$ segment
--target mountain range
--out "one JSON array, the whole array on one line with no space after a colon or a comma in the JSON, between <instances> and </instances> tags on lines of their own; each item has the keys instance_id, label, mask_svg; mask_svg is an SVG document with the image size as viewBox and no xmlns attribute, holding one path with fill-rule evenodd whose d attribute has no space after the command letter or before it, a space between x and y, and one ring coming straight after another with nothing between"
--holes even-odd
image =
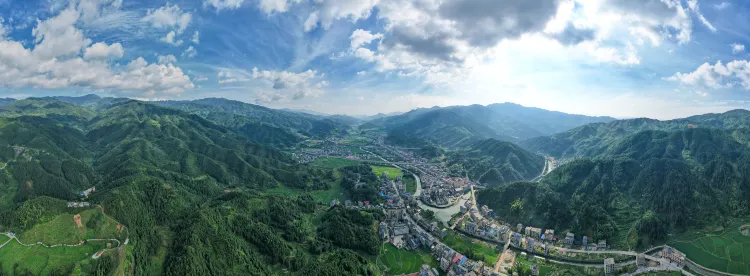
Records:
<instances>
[{"instance_id":1,"label":"mountain range","mask_svg":"<svg viewBox=\"0 0 750 276\"><path fill-rule=\"evenodd\" d=\"M616 119L609 117L594 117L569 114L535 108L531 108L509 103L502 104L438 107L416 109L400 115L376 119L363 124L361 128L387 132L389 141L396 144L415 145L422 144L426 142L439 144L445 147L463 147L484 139L491 138L505 141L516 142L535 137L549 135L590 123L612 121Z\"/></svg>"}]
</instances>

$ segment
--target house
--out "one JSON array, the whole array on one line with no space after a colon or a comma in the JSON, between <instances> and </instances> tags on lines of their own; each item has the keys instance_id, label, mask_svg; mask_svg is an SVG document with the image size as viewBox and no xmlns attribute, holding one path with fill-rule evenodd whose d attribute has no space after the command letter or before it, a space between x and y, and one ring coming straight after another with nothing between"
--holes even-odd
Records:
<instances>
[{"instance_id":1,"label":"house","mask_svg":"<svg viewBox=\"0 0 750 276\"><path fill-rule=\"evenodd\" d=\"M564 244L569 245L573 245L574 241L574 234L570 232L568 232L565 237Z\"/></svg>"},{"instance_id":2,"label":"house","mask_svg":"<svg viewBox=\"0 0 750 276\"><path fill-rule=\"evenodd\" d=\"M585 249L588 244L588 238L587 236L583 236L582 241L583 246Z\"/></svg>"},{"instance_id":3,"label":"house","mask_svg":"<svg viewBox=\"0 0 750 276\"><path fill-rule=\"evenodd\" d=\"M547 240L551 242L554 236L554 230L552 229L546 229L544 233L546 241Z\"/></svg>"},{"instance_id":4,"label":"house","mask_svg":"<svg viewBox=\"0 0 750 276\"><path fill-rule=\"evenodd\" d=\"M679 266L683 266L685 262L685 254L671 247L667 246L665 246L660 253L660 255L664 258L669 259L671 263L677 264Z\"/></svg>"},{"instance_id":5,"label":"house","mask_svg":"<svg viewBox=\"0 0 750 276\"><path fill-rule=\"evenodd\" d=\"M466 222L466 231L473 234L475 233L477 229L477 225L476 224L472 222L468 222L467 224Z\"/></svg>"},{"instance_id":6,"label":"house","mask_svg":"<svg viewBox=\"0 0 750 276\"><path fill-rule=\"evenodd\" d=\"M535 238L539 238L541 234L541 229L533 227L528 227L528 225L525 229L525 232L526 236L530 236Z\"/></svg>"},{"instance_id":7,"label":"house","mask_svg":"<svg viewBox=\"0 0 750 276\"><path fill-rule=\"evenodd\" d=\"M441 239L444 238L447 234L447 229L443 228L440 234Z\"/></svg>"},{"instance_id":8,"label":"house","mask_svg":"<svg viewBox=\"0 0 750 276\"><path fill-rule=\"evenodd\" d=\"M597 248L600 250L605 250L607 247L606 240L600 240L597 245Z\"/></svg>"},{"instance_id":9,"label":"house","mask_svg":"<svg viewBox=\"0 0 750 276\"><path fill-rule=\"evenodd\" d=\"M534 264L532 264L531 267L531 275L536 276L540 275L539 274L539 269L538 265Z\"/></svg>"},{"instance_id":10,"label":"house","mask_svg":"<svg viewBox=\"0 0 750 276\"><path fill-rule=\"evenodd\" d=\"M439 274L437 271L437 270L430 268L431 267L427 264L423 264L420 269L418 276L439 276Z\"/></svg>"},{"instance_id":11,"label":"house","mask_svg":"<svg viewBox=\"0 0 750 276\"><path fill-rule=\"evenodd\" d=\"M90 203L88 202L67 202L67 207L70 208L85 208L90 207Z\"/></svg>"},{"instance_id":12,"label":"house","mask_svg":"<svg viewBox=\"0 0 750 276\"><path fill-rule=\"evenodd\" d=\"M534 244L535 242L533 238L527 237L526 240L526 250L529 252L533 252L534 250Z\"/></svg>"},{"instance_id":13,"label":"house","mask_svg":"<svg viewBox=\"0 0 750 276\"><path fill-rule=\"evenodd\" d=\"M380 221L378 232L381 239L381 240L386 241L389 239L389 233L388 226L385 221L381 222Z\"/></svg>"},{"instance_id":14,"label":"house","mask_svg":"<svg viewBox=\"0 0 750 276\"><path fill-rule=\"evenodd\" d=\"M646 259L645 254L641 253L638 253L636 257L636 263L638 267L643 267L647 266L647 264L648 260Z\"/></svg>"},{"instance_id":15,"label":"house","mask_svg":"<svg viewBox=\"0 0 750 276\"><path fill-rule=\"evenodd\" d=\"M332 207L339 204L339 201L335 199L330 202L330 207Z\"/></svg>"},{"instance_id":16,"label":"house","mask_svg":"<svg viewBox=\"0 0 750 276\"><path fill-rule=\"evenodd\" d=\"M608 259L604 259L604 271L606 276L615 275L615 262L613 258L606 258Z\"/></svg>"},{"instance_id":17,"label":"house","mask_svg":"<svg viewBox=\"0 0 750 276\"><path fill-rule=\"evenodd\" d=\"M519 223L516 227L517 231L517 232L521 233L519 232L523 232L523 225Z\"/></svg>"},{"instance_id":18,"label":"house","mask_svg":"<svg viewBox=\"0 0 750 276\"><path fill-rule=\"evenodd\" d=\"M352 205L352 201L350 200L346 200L345 202L345 206L348 207Z\"/></svg>"},{"instance_id":19,"label":"house","mask_svg":"<svg viewBox=\"0 0 750 276\"><path fill-rule=\"evenodd\" d=\"M451 262L445 258L442 258L440 261L440 268L445 272L447 272L450 267Z\"/></svg>"},{"instance_id":20,"label":"house","mask_svg":"<svg viewBox=\"0 0 750 276\"><path fill-rule=\"evenodd\" d=\"M397 236L405 235L409 233L409 227L405 224L401 223L397 223L393 225L393 228L392 235Z\"/></svg>"}]
</instances>

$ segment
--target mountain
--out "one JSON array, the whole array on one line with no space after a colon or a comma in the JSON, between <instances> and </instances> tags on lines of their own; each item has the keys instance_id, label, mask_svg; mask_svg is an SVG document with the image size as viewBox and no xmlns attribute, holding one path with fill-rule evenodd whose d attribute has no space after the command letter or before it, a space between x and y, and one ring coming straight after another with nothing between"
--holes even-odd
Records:
<instances>
[{"instance_id":1,"label":"mountain","mask_svg":"<svg viewBox=\"0 0 750 276\"><path fill-rule=\"evenodd\" d=\"M66 223L74 223L70 219L79 209L65 207L65 201L86 201L100 206L100 210L127 228L128 246L106 253L100 259L73 263L61 259L45 264L45 270L61 275L82 274L165 275L270 275L283 271L297 275L352 275L374 275L373 266L362 254L374 254L379 249L373 224L380 214L334 208L328 209L308 195L284 197L266 195L262 192L273 187L300 191L327 190L336 179L332 170L297 164L273 147L251 142L231 129L194 114L149 103L129 100L96 109L47 98L33 98L17 102L0 117L0 227L23 236L34 227L54 222L62 215L67 216ZM28 274L24 264L16 268L12 259L6 268L17 274ZM92 187L97 189L85 199L79 192Z\"/></svg>"},{"instance_id":2,"label":"mountain","mask_svg":"<svg viewBox=\"0 0 750 276\"><path fill-rule=\"evenodd\" d=\"M529 152L519 146L509 142L495 140L493 139L487 139L475 143L463 150L452 152L447 159L446 162L449 167L450 173L455 176L462 176L466 175L471 179L481 181L479 182L495 186L505 183L532 179L540 175L544 166L545 159L540 155Z\"/></svg>"},{"instance_id":3,"label":"mountain","mask_svg":"<svg viewBox=\"0 0 750 276\"><path fill-rule=\"evenodd\" d=\"M14 102L17 100L13 98L0 98L0 106L10 103Z\"/></svg>"},{"instance_id":4,"label":"mountain","mask_svg":"<svg viewBox=\"0 0 750 276\"><path fill-rule=\"evenodd\" d=\"M573 148L579 157L564 164L547 175L539 183L519 182L478 192L478 201L502 213L508 213L508 220L546 228L565 229L597 239L606 239L617 246L631 248L665 241L667 234L710 226L725 225L730 219L746 217L750 212L750 130L739 127L746 116L746 111L732 111L727 113L702 115L679 120L663 121L637 119L589 125L557 135L577 142ZM685 124L700 124L716 128L688 128Z\"/></svg>"},{"instance_id":5,"label":"mountain","mask_svg":"<svg viewBox=\"0 0 750 276\"><path fill-rule=\"evenodd\" d=\"M323 117L332 116L329 114L327 114L310 110L304 109L296 109L283 108L279 109L279 110L287 112L296 113L300 113L304 114L317 116L319 117Z\"/></svg>"},{"instance_id":6,"label":"mountain","mask_svg":"<svg viewBox=\"0 0 750 276\"><path fill-rule=\"evenodd\" d=\"M344 134L350 126L337 121L312 115L295 113L277 110L251 104L219 98L209 98L191 101L158 101L153 104L179 109L205 118L222 125L235 129L239 132L245 134L247 138L260 143L271 143L283 146L291 146L307 137L326 137Z\"/></svg>"},{"instance_id":7,"label":"mountain","mask_svg":"<svg viewBox=\"0 0 750 276\"><path fill-rule=\"evenodd\" d=\"M597 123L584 125L565 132L549 136L536 137L520 142L520 144L531 151L544 153L552 156L565 158L579 156L594 156L600 154L603 150L622 138L643 131L649 130L676 131L696 128L733 129L746 128L750 123L750 110L733 110L724 113L699 115L686 118L665 121L643 118L613 121L606 123Z\"/></svg>"},{"instance_id":8,"label":"mountain","mask_svg":"<svg viewBox=\"0 0 750 276\"><path fill-rule=\"evenodd\" d=\"M615 120L608 117L592 117L554 112L536 108L530 108L508 103L484 106L479 105L421 108L400 115L373 120L362 125L363 129L377 129L386 131L390 142L394 143L415 145L427 142L435 143L447 147L463 147L484 139L491 138L507 141L515 142L534 137L552 134L588 123Z\"/></svg>"}]
</instances>

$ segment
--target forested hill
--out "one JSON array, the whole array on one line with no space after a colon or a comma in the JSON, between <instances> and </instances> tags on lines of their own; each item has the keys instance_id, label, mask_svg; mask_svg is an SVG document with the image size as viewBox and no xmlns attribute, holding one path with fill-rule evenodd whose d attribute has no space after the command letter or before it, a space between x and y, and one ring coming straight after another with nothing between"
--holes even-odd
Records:
<instances>
[{"instance_id":1,"label":"forested hill","mask_svg":"<svg viewBox=\"0 0 750 276\"><path fill-rule=\"evenodd\" d=\"M448 157L446 161L451 175L458 176L467 176L471 179L493 186L509 182L532 179L540 175L544 166L545 159L540 155L529 152L519 146L512 143L493 139L487 139L475 143L463 150L452 152Z\"/></svg>"},{"instance_id":2,"label":"forested hill","mask_svg":"<svg viewBox=\"0 0 750 276\"><path fill-rule=\"evenodd\" d=\"M263 124L282 129L296 135L322 137L344 134L349 126L338 121L311 115L272 109L242 102L229 100L221 98L209 98L200 100L186 101L165 101L153 102L156 104L175 108L207 118L211 119L220 124L235 127L241 127L241 125L250 123L254 126ZM240 118L236 117L227 118L226 114L240 116ZM241 116L247 120L240 120Z\"/></svg>"},{"instance_id":3,"label":"forested hill","mask_svg":"<svg viewBox=\"0 0 750 276\"><path fill-rule=\"evenodd\" d=\"M126 254L105 254L106 265L103 276L118 268L128 275L207 275L214 274L237 275L266 275L284 271L297 275L340 275L340 271L348 271L354 275L374 275L368 261L353 251L372 252L371 243L351 244L345 241L375 239L372 224L378 215L340 210L326 210L308 195L295 198L269 197L258 192L282 185L302 191L325 189L336 180L332 171L295 164L275 148L251 142L227 128L193 114L148 103L131 100L90 108L47 99L24 99L5 111L15 115L0 118L0 228L21 233L36 225L48 222L59 212L74 212L69 209L47 206L50 198L72 201L84 200L101 205L106 212L128 228L130 241ZM96 190L87 200L77 193L94 186ZM74 265L60 267L63 274L71 274ZM331 233L350 228L353 236ZM320 217L322 211L322 219L313 224L313 217Z\"/></svg>"},{"instance_id":4,"label":"forested hill","mask_svg":"<svg viewBox=\"0 0 750 276\"><path fill-rule=\"evenodd\" d=\"M390 142L400 144L419 144L426 141L440 144L447 147L461 147L468 146L475 142L489 138L515 142L534 137L552 134L589 123L610 121L615 119L608 117L593 117L555 112L506 103L485 106L479 105L440 107L413 110L404 114L373 120L362 125L362 129L377 129L387 131Z\"/></svg>"},{"instance_id":5,"label":"forested hill","mask_svg":"<svg viewBox=\"0 0 750 276\"><path fill-rule=\"evenodd\" d=\"M613 123L589 125L565 133L566 138L576 142L567 150L552 151L551 153L564 156L579 155L576 159L564 164L543 178L539 183L519 182L479 192L478 198L480 202L501 211L508 211L510 220L571 231L599 239L605 239L621 247L647 246L655 241L662 241L671 233L710 226L725 226L731 218L741 218L750 214L750 132L742 123L747 117L748 111L732 111L722 114L711 114L664 122L640 119L619 121Z\"/></svg>"},{"instance_id":6,"label":"forested hill","mask_svg":"<svg viewBox=\"0 0 750 276\"><path fill-rule=\"evenodd\" d=\"M608 123L599 123L589 124L561 133L549 136L536 137L521 142L520 144L531 151L543 153L562 158L580 156L590 156L599 154L607 147L622 138L645 130L674 131L698 128L704 128L730 130L746 128L750 125L750 110L733 110L719 114L708 114L679 119L665 121L643 118L613 121Z\"/></svg>"}]
</instances>

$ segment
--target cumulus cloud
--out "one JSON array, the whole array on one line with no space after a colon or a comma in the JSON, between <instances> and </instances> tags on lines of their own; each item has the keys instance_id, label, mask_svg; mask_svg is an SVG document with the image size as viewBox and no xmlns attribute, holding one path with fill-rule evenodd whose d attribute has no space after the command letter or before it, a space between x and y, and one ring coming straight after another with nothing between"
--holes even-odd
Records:
<instances>
[{"instance_id":1,"label":"cumulus cloud","mask_svg":"<svg viewBox=\"0 0 750 276\"><path fill-rule=\"evenodd\" d=\"M110 45L102 42L99 42L92 45L85 50L83 55L84 59L88 60L101 59L108 59L110 58L117 59L121 58L124 54L124 49L120 43L114 43Z\"/></svg>"},{"instance_id":2,"label":"cumulus cloud","mask_svg":"<svg viewBox=\"0 0 750 276\"><path fill-rule=\"evenodd\" d=\"M174 46L178 46L182 45L183 41L184 40L176 39L176 34L174 31L170 31L166 36L160 39L163 42L170 44Z\"/></svg>"},{"instance_id":3,"label":"cumulus cloud","mask_svg":"<svg viewBox=\"0 0 750 276\"><path fill-rule=\"evenodd\" d=\"M175 56L173 55L167 55L165 56L158 56L158 64L162 65L165 64L173 64L177 61Z\"/></svg>"},{"instance_id":4,"label":"cumulus cloud","mask_svg":"<svg viewBox=\"0 0 750 276\"><path fill-rule=\"evenodd\" d=\"M732 49L732 53L735 54L741 53L745 51L745 46L742 44L736 43L734 43L730 45L731 49Z\"/></svg>"},{"instance_id":5,"label":"cumulus cloud","mask_svg":"<svg viewBox=\"0 0 750 276\"><path fill-rule=\"evenodd\" d=\"M244 0L204 0L203 3L204 7L208 7L209 6L213 7L219 11L223 9L237 9L243 4Z\"/></svg>"},{"instance_id":6,"label":"cumulus cloud","mask_svg":"<svg viewBox=\"0 0 750 276\"><path fill-rule=\"evenodd\" d=\"M373 35L371 32L360 29L356 29L350 37L351 44L351 48L355 49L362 45L368 44L374 40L383 38L383 34L378 33Z\"/></svg>"},{"instance_id":7,"label":"cumulus cloud","mask_svg":"<svg viewBox=\"0 0 750 276\"><path fill-rule=\"evenodd\" d=\"M167 29L173 29L180 35L189 25L192 20L192 14L188 12L183 12L181 8L177 5L172 5L168 3L164 6L157 9L148 9L146 16L141 19L142 22L150 23L154 28Z\"/></svg>"},{"instance_id":8,"label":"cumulus cloud","mask_svg":"<svg viewBox=\"0 0 750 276\"><path fill-rule=\"evenodd\" d=\"M335 20L344 19L348 19L354 21L369 17L374 6L380 2L380 0L359 0L355 1L347 0L316 0L313 12L307 18L304 25L306 31L311 31L319 26L325 29L329 28ZM259 8L266 13L270 14L276 12L285 12L293 5L302 2L301 0L260 0L259 4Z\"/></svg>"},{"instance_id":9,"label":"cumulus cloud","mask_svg":"<svg viewBox=\"0 0 750 276\"><path fill-rule=\"evenodd\" d=\"M0 35L0 87L11 88L45 88L49 89L72 88L88 89L97 91L106 90L115 93L139 96L149 96L169 94L178 94L195 87L190 79L180 68L170 64L149 64L142 57L123 65L112 65L105 60L109 58L120 58L125 51L119 43L107 44L99 42L91 45L91 40L85 37L82 31L76 27L83 19L87 10L78 6L72 5L47 20L39 20L31 33L35 38L28 48L18 41ZM90 3L94 0L87 0L79 3ZM111 6L113 2L102 1Z\"/></svg>"},{"instance_id":10,"label":"cumulus cloud","mask_svg":"<svg viewBox=\"0 0 750 276\"><path fill-rule=\"evenodd\" d=\"M195 31L192 37L191 42L195 44L199 44L200 42L200 35L199 31Z\"/></svg>"},{"instance_id":11,"label":"cumulus cloud","mask_svg":"<svg viewBox=\"0 0 750 276\"><path fill-rule=\"evenodd\" d=\"M682 85L690 86L700 88L718 89L723 88L730 88L737 84L746 90L750 90L750 62L746 60L734 60L725 65L719 60L713 65L705 63L698 67L695 71L687 73L678 72L672 76L665 78L665 80L678 82Z\"/></svg>"},{"instance_id":12,"label":"cumulus cloud","mask_svg":"<svg viewBox=\"0 0 750 276\"><path fill-rule=\"evenodd\" d=\"M189 46L182 54L183 57L193 58L193 57L197 56L197 51L193 46Z\"/></svg>"},{"instance_id":13,"label":"cumulus cloud","mask_svg":"<svg viewBox=\"0 0 750 276\"><path fill-rule=\"evenodd\" d=\"M254 67L251 75L254 80L261 80L271 84L271 88L276 91L276 100L296 100L310 96L315 97L325 94L323 88L329 85L327 81L321 80L322 76L313 70L310 70L299 73L295 73L286 71L280 71L260 70Z\"/></svg>"}]
</instances>

